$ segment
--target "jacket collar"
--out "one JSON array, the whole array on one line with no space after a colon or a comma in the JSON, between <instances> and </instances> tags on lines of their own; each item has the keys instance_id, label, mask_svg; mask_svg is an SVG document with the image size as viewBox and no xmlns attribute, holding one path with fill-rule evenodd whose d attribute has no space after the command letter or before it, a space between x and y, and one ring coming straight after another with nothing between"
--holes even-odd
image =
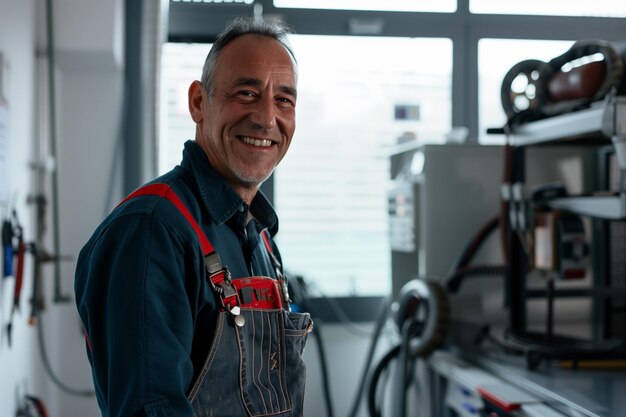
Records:
<instances>
[{"instance_id":1,"label":"jacket collar","mask_svg":"<svg viewBox=\"0 0 626 417\"><path fill-rule=\"evenodd\" d=\"M194 140L189 140L184 144L183 158L181 166L191 172L197 185L203 204L212 220L217 224L222 224L235 215L242 212L247 213L248 207L243 200L210 164L204 152ZM262 228L267 228L272 236L278 231L278 218L270 203L263 194L259 191L254 198L249 209Z\"/></svg>"}]
</instances>

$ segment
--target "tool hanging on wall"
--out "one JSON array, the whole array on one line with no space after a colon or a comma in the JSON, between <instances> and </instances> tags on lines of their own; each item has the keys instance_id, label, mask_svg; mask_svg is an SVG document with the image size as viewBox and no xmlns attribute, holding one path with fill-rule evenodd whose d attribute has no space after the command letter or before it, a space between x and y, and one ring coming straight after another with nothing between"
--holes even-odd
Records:
<instances>
[{"instance_id":1,"label":"tool hanging on wall","mask_svg":"<svg viewBox=\"0 0 626 417\"><path fill-rule=\"evenodd\" d=\"M10 284L12 283L13 271L13 257L14 259L13 241L14 233L12 224L9 215L2 220L1 234L2 233L2 266L3 271L2 278L0 278L0 325L4 325L5 311L5 306L8 302L7 294L10 292ZM4 329L0 326L0 346L2 346L4 341Z\"/></svg>"},{"instance_id":2,"label":"tool hanging on wall","mask_svg":"<svg viewBox=\"0 0 626 417\"><path fill-rule=\"evenodd\" d=\"M25 395L23 398L19 407L16 411L15 417L48 417L49 415L46 407L43 401L36 397L29 395Z\"/></svg>"},{"instance_id":3,"label":"tool hanging on wall","mask_svg":"<svg viewBox=\"0 0 626 417\"><path fill-rule=\"evenodd\" d=\"M7 278L13 275L13 255L14 257L13 241L14 233L12 224L10 218L4 218L2 225L2 234L3 256L3 278Z\"/></svg>"},{"instance_id":4,"label":"tool hanging on wall","mask_svg":"<svg viewBox=\"0 0 626 417\"><path fill-rule=\"evenodd\" d=\"M23 283L24 261L28 245L24 242L23 229L20 223L15 210L13 210L13 231L14 238L17 242L14 248L16 254L15 265L15 279L13 299L9 320L7 326L7 335L9 348L12 344L12 327L14 315L16 311L20 311L20 307L21 291Z\"/></svg>"}]
</instances>

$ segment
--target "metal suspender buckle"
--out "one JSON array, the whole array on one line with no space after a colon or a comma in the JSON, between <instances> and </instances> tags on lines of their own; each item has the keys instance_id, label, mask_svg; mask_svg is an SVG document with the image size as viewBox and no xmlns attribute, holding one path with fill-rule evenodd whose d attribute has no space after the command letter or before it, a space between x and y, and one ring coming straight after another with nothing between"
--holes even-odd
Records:
<instances>
[{"instance_id":1,"label":"metal suspender buckle","mask_svg":"<svg viewBox=\"0 0 626 417\"><path fill-rule=\"evenodd\" d=\"M283 300L284 305L288 311L291 311L291 307L290 305L291 301L288 290L288 286L287 277L282 274L281 269L281 263L273 252L269 239L267 229L265 229L261 234L263 238L268 253L270 257L271 262L275 269L278 283L279 282Z\"/></svg>"},{"instance_id":2,"label":"metal suspender buckle","mask_svg":"<svg viewBox=\"0 0 626 417\"><path fill-rule=\"evenodd\" d=\"M245 318L241 315L241 303L237 289L233 285L230 270L222 265L219 256L215 251L205 255L205 266L209 277L209 281L213 290L219 299L221 304L221 308L227 310L233 317L236 325L240 327L245 324Z\"/></svg>"},{"instance_id":3,"label":"metal suspender buckle","mask_svg":"<svg viewBox=\"0 0 626 417\"><path fill-rule=\"evenodd\" d=\"M287 277L283 275L279 272L278 274L278 278L277 280L280 286L284 305L285 305L287 310L291 312L291 303L292 301L289 294L288 287Z\"/></svg>"}]
</instances>

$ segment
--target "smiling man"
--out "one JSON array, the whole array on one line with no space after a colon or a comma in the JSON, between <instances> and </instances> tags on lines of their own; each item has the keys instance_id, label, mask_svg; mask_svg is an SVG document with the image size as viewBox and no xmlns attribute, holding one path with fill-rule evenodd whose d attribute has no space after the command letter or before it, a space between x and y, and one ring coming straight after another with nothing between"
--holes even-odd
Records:
<instances>
[{"instance_id":1,"label":"smiling man","mask_svg":"<svg viewBox=\"0 0 626 417\"><path fill-rule=\"evenodd\" d=\"M296 66L289 49L275 39L254 34L246 34L238 37L227 44L219 54L219 61L211 66L211 57L206 61L202 84L196 80L189 89L189 103L191 115L196 124L196 141L205 152L211 164L247 203L251 202L262 182L269 176L288 150L295 128L296 84Z\"/></svg>"},{"instance_id":2,"label":"smiling man","mask_svg":"<svg viewBox=\"0 0 626 417\"><path fill-rule=\"evenodd\" d=\"M104 417L137 417L302 416L305 371L301 355L312 323L308 314L290 312L286 281L282 273L281 258L272 239L278 229L278 217L259 189L285 155L295 132L297 66L283 26L239 19L232 23L217 39L205 61L201 81L193 81L189 89L189 112L196 125L195 140L186 142L181 165L130 194L101 224L79 254L75 283L77 306L87 335L87 354L91 364L98 402Z\"/></svg>"}]
</instances>

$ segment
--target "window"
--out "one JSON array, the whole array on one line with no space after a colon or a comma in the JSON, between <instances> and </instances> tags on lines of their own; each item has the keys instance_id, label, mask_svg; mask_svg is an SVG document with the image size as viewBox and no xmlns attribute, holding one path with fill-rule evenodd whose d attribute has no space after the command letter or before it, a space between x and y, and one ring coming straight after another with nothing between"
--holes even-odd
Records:
<instances>
[{"instance_id":1,"label":"window","mask_svg":"<svg viewBox=\"0 0 626 417\"><path fill-rule=\"evenodd\" d=\"M328 295L367 295L388 293L390 289L390 249L388 236L387 201L386 193L389 179L388 153L401 135L408 131L421 142L442 142L451 125L451 93L452 47L450 39L427 39L314 36L293 36L291 40L300 67L296 133L289 152L275 173L275 205L280 217L280 231L278 239L286 267L294 274L301 274ZM432 65L422 65L426 56Z\"/></svg>"},{"instance_id":2,"label":"window","mask_svg":"<svg viewBox=\"0 0 626 417\"><path fill-rule=\"evenodd\" d=\"M389 168L387 155L400 136L408 132L422 143L442 142L451 125L451 91L452 45L450 39L425 39L317 36L294 35L290 39L299 63L299 76L296 133L289 152L275 173L275 205L280 218L280 232L277 238L288 273L301 275L326 295L379 295L390 291L390 259L386 195ZM162 80L162 129L160 149L160 171L164 172L180 162L183 141L194 137L194 126L187 111L187 89L191 80L200 78L202 65L210 45L167 43L163 49ZM422 65L425 56L434 65Z\"/></svg>"},{"instance_id":3,"label":"window","mask_svg":"<svg viewBox=\"0 0 626 417\"><path fill-rule=\"evenodd\" d=\"M506 116L501 104L500 91L503 79L511 68L520 61L531 59L537 59L546 62L570 49L573 41L565 41L523 40L515 39L481 39L478 44L479 88L479 142L487 144L504 143L504 135L486 135L486 129L496 127L502 127L506 121Z\"/></svg>"},{"instance_id":4,"label":"window","mask_svg":"<svg viewBox=\"0 0 626 417\"><path fill-rule=\"evenodd\" d=\"M552 0L548 1L542 0L527 0L523 1L513 0L470 0L470 10L472 13L495 14L543 15L564 16L618 17L626 17L626 2L611 0Z\"/></svg>"},{"instance_id":5,"label":"window","mask_svg":"<svg viewBox=\"0 0 626 417\"><path fill-rule=\"evenodd\" d=\"M278 7L291 8L333 9L354 10L389 11L405 11L428 12L444 12L451 13L456 10L456 0L441 0L437 1L425 0L414 0L410 1L404 0L387 0L383 1L377 0L274 0L274 6Z\"/></svg>"},{"instance_id":6,"label":"window","mask_svg":"<svg viewBox=\"0 0 626 417\"><path fill-rule=\"evenodd\" d=\"M190 83L194 80L200 80L204 61L212 44L198 44L166 43L162 48L161 81L160 127L161 131L158 153L158 165L160 174L167 172L181 161L184 141L195 138L195 128L188 111L187 93Z\"/></svg>"}]
</instances>

